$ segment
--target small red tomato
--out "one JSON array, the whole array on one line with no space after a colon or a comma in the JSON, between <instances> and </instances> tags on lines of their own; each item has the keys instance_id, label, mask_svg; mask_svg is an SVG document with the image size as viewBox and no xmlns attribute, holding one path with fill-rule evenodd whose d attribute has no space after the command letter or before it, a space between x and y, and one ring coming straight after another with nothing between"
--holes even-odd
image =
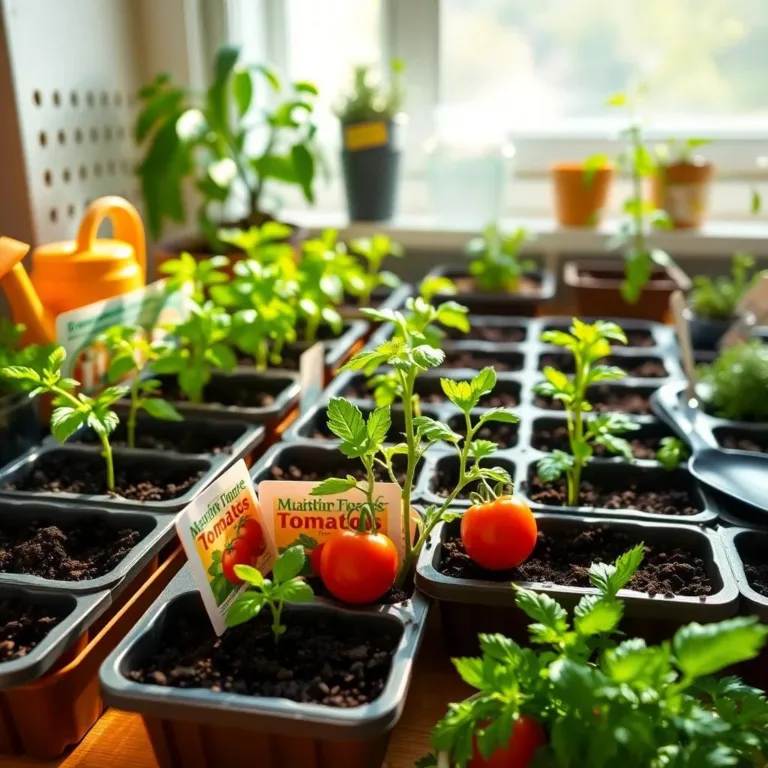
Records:
<instances>
[{"instance_id":1,"label":"small red tomato","mask_svg":"<svg viewBox=\"0 0 768 768\"><path fill-rule=\"evenodd\" d=\"M313 574L320 576L321 574L321 563L322 553L325 546L325 542L318 544L315 548L311 550L310 557L310 564Z\"/></svg>"},{"instance_id":2,"label":"small red tomato","mask_svg":"<svg viewBox=\"0 0 768 768\"><path fill-rule=\"evenodd\" d=\"M371 603L382 597L393 586L397 576L398 562L398 553L395 545L386 535L375 533L364 533L351 530L344 530L333 535L324 545L321 555L320 571L323 582L334 597L346 603L357 604Z\"/></svg>"},{"instance_id":3,"label":"small red tomato","mask_svg":"<svg viewBox=\"0 0 768 768\"><path fill-rule=\"evenodd\" d=\"M252 551L247 541L243 537L238 537L227 543L222 556L222 570L225 577L230 583L239 585L244 582L236 576L234 569L235 565L251 565L253 558Z\"/></svg>"},{"instance_id":4,"label":"small red tomato","mask_svg":"<svg viewBox=\"0 0 768 768\"><path fill-rule=\"evenodd\" d=\"M494 500L472 506L462 517L461 526L461 537L466 551L472 560L482 567L491 570L506 570L521 564L530 556L534 549L537 538L537 528L535 519L529 507L521 500L512 496L502 496Z\"/></svg>"},{"instance_id":5,"label":"small red tomato","mask_svg":"<svg viewBox=\"0 0 768 768\"><path fill-rule=\"evenodd\" d=\"M258 521L254 518L248 516L244 516L239 519L236 530L238 536L244 539L250 547L251 551L255 557L260 556L264 551L266 547L266 543L262 528Z\"/></svg>"},{"instance_id":6,"label":"small red tomato","mask_svg":"<svg viewBox=\"0 0 768 768\"><path fill-rule=\"evenodd\" d=\"M507 747L498 749L487 759L483 758L475 745L472 757L468 764L467 768L527 768L537 749L546 743L546 734L541 724L525 715L521 715L514 724L511 737Z\"/></svg>"}]
</instances>

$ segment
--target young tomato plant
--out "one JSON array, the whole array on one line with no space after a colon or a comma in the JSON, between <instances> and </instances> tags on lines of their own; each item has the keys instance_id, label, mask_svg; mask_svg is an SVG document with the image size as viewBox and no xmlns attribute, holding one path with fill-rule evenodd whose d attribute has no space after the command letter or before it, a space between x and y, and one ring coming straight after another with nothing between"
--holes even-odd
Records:
<instances>
[{"instance_id":1,"label":"young tomato plant","mask_svg":"<svg viewBox=\"0 0 768 768\"><path fill-rule=\"evenodd\" d=\"M65 349L58 347L51 352L44 365L38 368L23 366L11 366L0 369L0 377L10 380L28 391L31 398L41 394L49 394L53 396L54 409L50 420L51 432L61 444L82 427L90 427L99 438L106 465L107 491L114 491L115 483L113 457L109 437L120 421L117 415L110 407L126 395L127 387L109 386L94 398L81 393L74 394L81 383L72 378L61 377L61 367L66 357Z\"/></svg>"},{"instance_id":2,"label":"young tomato plant","mask_svg":"<svg viewBox=\"0 0 768 768\"><path fill-rule=\"evenodd\" d=\"M688 304L694 314L700 317L715 320L726 321L730 320L735 316L737 306L745 294L754 283L757 276L753 271L755 261L751 255L744 253L736 253L733 257L730 277L724 277L712 278L708 276L698 276L693 279L694 286L688 298Z\"/></svg>"},{"instance_id":3,"label":"young tomato plant","mask_svg":"<svg viewBox=\"0 0 768 768\"><path fill-rule=\"evenodd\" d=\"M229 259L225 256L219 254L208 259L197 261L189 252L182 252L178 258L166 260L157 268L160 273L167 276L166 281L166 291L171 292L181 292L200 305L206 300L209 289L213 286L227 283L229 279L228 275L222 270L229 265Z\"/></svg>"},{"instance_id":4,"label":"young tomato plant","mask_svg":"<svg viewBox=\"0 0 768 768\"><path fill-rule=\"evenodd\" d=\"M376 288L382 286L393 288L397 287L401 281L394 273L380 270L382 265L387 256L401 257L405 254L402 246L383 234L375 234L370 238L365 238L354 240L350 243L350 249L352 253L362 258L365 264L365 269L360 275L362 286L358 294L360 307L369 306L373 292Z\"/></svg>"},{"instance_id":5,"label":"young tomato plant","mask_svg":"<svg viewBox=\"0 0 768 768\"><path fill-rule=\"evenodd\" d=\"M0 370L14 366L22 366L39 370L46 364L49 356L55 347L54 345L22 344L22 338L27 328L22 324L18 324L5 317L0 317ZM6 393L5 388L12 389L15 383L10 378L5 381L0 381L0 385L6 385L6 387L0 386L0 396Z\"/></svg>"},{"instance_id":6,"label":"young tomato plant","mask_svg":"<svg viewBox=\"0 0 768 768\"><path fill-rule=\"evenodd\" d=\"M271 579L267 579L255 568L249 565L239 564L234 566L234 572L241 581L248 584L248 588L235 599L227 614L226 620L229 627L237 626L256 617L265 607L269 609L272 620L271 626L276 645L287 628L281 621L285 604L311 602L314 597L313 589L299 575L304 567L305 557L304 549L300 546L292 546L281 553L274 564Z\"/></svg>"},{"instance_id":7,"label":"young tomato plant","mask_svg":"<svg viewBox=\"0 0 768 768\"><path fill-rule=\"evenodd\" d=\"M593 445L600 445L630 461L633 455L629 443L618 435L637 429L638 425L622 414L610 413L588 418L584 417L592 408L587 398L589 386L605 381L618 380L625 376L624 371L617 367L597 363L611 352L611 341L626 344L626 337L622 329L614 323L600 320L590 326L574 317L570 331L544 331L542 341L559 346L573 355L575 375L570 376L551 367L544 368L545 381L533 388L537 394L560 400L565 408L570 446L570 453L558 450L540 460L537 466L538 475L544 482L551 482L565 474L567 479L567 505L578 506L582 470L593 453Z\"/></svg>"},{"instance_id":8,"label":"young tomato plant","mask_svg":"<svg viewBox=\"0 0 768 768\"><path fill-rule=\"evenodd\" d=\"M509 234L503 233L497 224L491 223L485 229L480 237L474 238L467 244L467 252L471 259L469 270L481 291L507 291L514 292L518 290L522 276L533 271L536 263L529 259L520 259L519 251L524 243L532 239L531 235L522 227Z\"/></svg>"},{"instance_id":9,"label":"young tomato plant","mask_svg":"<svg viewBox=\"0 0 768 768\"><path fill-rule=\"evenodd\" d=\"M661 439L659 448L656 452L654 457L666 470L671 471L677 468L689 458L689 451L685 443L677 437L668 436Z\"/></svg>"},{"instance_id":10,"label":"young tomato plant","mask_svg":"<svg viewBox=\"0 0 768 768\"><path fill-rule=\"evenodd\" d=\"M642 544L620 556L614 564L594 563L588 573L594 592L579 599L570 622L567 610L547 594L517 588L516 605L533 621L529 628L531 648L498 634L479 636L482 657L453 659L458 674L478 693L451 707L432 732L433 754L418 765L445 768L487 767L544 768L633 768L747 766L764 765L768 751L768 703L763 693L747 686L736 677L713 677L724 668L755 658L765 645L768 629L752 617L740 617L705 625L691 624L678 630L672 639L656 646L618 632L625 606L616 594L629 584L643 558Z\"/></svg>"},{"instance_id":11,"label":"young tomato plant","mask_svg":"<svg viewBox=\"0 0 768 768\"><path fill-rule=\"evenodd\" d=\"M171 345L164 339L152 341L147 338L145 330L138 326L113 326L104 333L102 337L107 346L110 357L108 372L109 379L114 384L120 383L130 376L131 380L128 392L130 400L129 412L126 421L126 440L128 448L134 448L138 413L143 410L152 418L169 421L180 421L184 418L168 401L155 396L162 383L157 379L144 377L145 373L152 370L153 364L171 351Z\"/></svg>"},{"instance_id":12,"label":"young tomato plant","mask_svg":"<svg viewBox=\"0 0 768 768\"><path fill-rule=\"evenodd\" d=\"M210 380L214 371L219 370L225 371L234 369L238 361L230 345L231 318L225 311L218 307L210 300L202 305L192 304L189 317L182 323L170 329L177 342L153 362L153 371L157 374L169 374L176 375L179 388L185 397L192 403L201 403L203 399L203 390Z\"/></svg>"}]
</instances>

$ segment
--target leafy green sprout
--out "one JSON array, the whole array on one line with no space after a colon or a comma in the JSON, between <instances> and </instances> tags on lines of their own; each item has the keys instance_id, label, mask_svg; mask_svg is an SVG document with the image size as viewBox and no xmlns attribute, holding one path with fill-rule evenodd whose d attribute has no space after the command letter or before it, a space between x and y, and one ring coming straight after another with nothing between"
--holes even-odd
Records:
<instances>
[{"instance_id":1,"label":"leafy green sprout","mask_svg":"<svg viewBox=\"0 0 768 768\"><path fill-rule=\"evenodd\" d=\"M469 270L482 291L518 291L522 276L535 270L536 265L531 259L520 259L520 250L525 243L533 239L531 233L521 227L510 233L503 233L497 223L490 223L484 230L481 236L471 239L465 248L471 260Z\"/></svg>"},{"instance_id":2,"label":"leafy green sprout","mask_svg":"<svg viewBox=\"0 0 768 768\"><path fill-rule=\"evenodd\" d=\"M61 376L61 368L67 356L63 347L57 347L52 351L43 365L38 368L23 366L10 366L0 369L0 377L15 382L29 393L30 399L42 394L49 394L53 396L54 409L50 420L51 432L58 442L63 443L80 428L88 427L94 431L100 440L106 465L106 479L108 492L115 491L114 461L109 436L119 424L119 417L110 407L126 395L127 388L122 386L111 386L106 388L94 398L82 393L74 394L81 384L75 379Z\"/></svg>"},{"instance_id":3,"label":"leafy green sprout","mask_svg":"<svg viewBox=\"0 0 768 768\"><path fill-rule=\"evenodd\" d=\"M593 409L588 401L588 387L600 382L621 380L626 373L618 367L597 362L611 353L611 341L626 344L626 335L617 324L600 320L591 325L574 318L569 332L554 330L544 332L541 337L543 342L559 346L573 355L575 375L570 376L550 366L544 369L545 381L535 386L534 393L562 401L566 414L570 453L557 450L541 459L537 465L537 473L544 482L552 482L565 474L567 486L567 505L577 507L583 469L593 453L593 446L599 445L627 460L632 460L631 444L618 435L638 429L638 425L623 414L611 413L584 418Z\"/></svg>"},{"instance_id":4,"label":"leafy green sprout","mask_svg":"<svg viewBox=\"0 0 768 768\"><path fill-rule=\"evenodd\" d=\"M696 150L713 142L711 139L700 137L676 138L674 137L667 140L667 142L656 147L656 156L660 165L663 166L658 170L663 170L664 166L676 164L690 165L694 163Z\"/></svg>"},{"instance_id":5,"label":"leafy green sprout","mask_svg":"<svg viewBox=\"0 0 768 768\"><path fill-rule=\"evenodd\" d=\"M753 269L756 261L750 254L742 253L737 253L733 256L731 268L731 276L714 278L707 276L696 276L693 281L694 286L688 298L688 304L694 314L700 317L726 321L732 319L741 300L757 279Z\"/></svg>"},{"instance_id":6,"label":"leafy green sprout","mask_svg":"<svg viewBox=\"0 0 768 768\"><path fill-rule=\"evenodd\" d=\"M768 747L768 703L763 693L732 677L711 677L729 666L756 658L765 644L768 630L753 617L740 617L705 625L693 623L679 629L671 640L651 647L642 638L628 638L618 631L625 607L617 593L629 585L643 558L643 544L619 556L614 564L594 563L588 573L594 592L581 597L570 622L565 608L546 594L515 587L517 605L533 622L529 627L531 647L526 648L501 635L479 635L482 657L452 660L461 678L478 692L461 703L451 704L445 717L433 729L431 741L436 753L422 760L418 765L466 768L476 745L485 759L508 744L517 718L527 716L542 724L549 737L536 753L535 765L550 768L572 768L583 765L592 768L661 768L667 766L706 768L763 765Z\"/></svg>"},{"instance_id":7,"label":"leafy green sprout","mask_svg":"<svg viewBox=\"0 0 768 768\"><path fill-rule=\"evenodd\" d=\"M129 448L134 448L136 443L136 430L138 413L143 410L152 418L167 421L182 421L183 417L171 404L157 395L162 383L156 378L147 377L143 374L151 371L154 364L172 351L172 346L167 339L151 340L147 338L146 331L138 326L112 326L101 337L107 347L110 357L108 376L111 383L118 384L130 376L131 380L128 391L130 402L126 423L126 443Z\"/></svg>"},{"instance_id":8,"label":"leafy green sprout","mask_svg":"<svg viewBox=\"0 0 768 768\"><path fill-rule=\"evenodd\" d=\"M394 273L381 270L382 265L387 256L392 256L400 258L405 254L401 245L391 240L386 234L375 234L371 237L353 240L350 244L350 251L364 260L366 268L359 276L362 284L362 289L359 293L359 306L370 306L371 296L376 288L382 286L393 288L397 287L401 281Z\"/></svg>"},{"instance_id":9,"label":"leafy green sprout","mask_svg":"<svg viewBox=\"0 0 768 768\"><path fill-rule=\"evenodd\" d=\"M16 323L5 317L0 317L0 369L12 366L23 366L39 370L44 366L55 346L51 344L42 345L21 343L23 336L26 331L26 326L20 323ZM5 381L11 388L14 382L9 379Z\"/></svg>"},{"instance_id":10,"label":"leafy green sprout","mask_svg":"<svg viewBox=\"0 0 768 768\"><path fill-rule=\"evenodd\" d=\"M229 264L229 258L222 255L217 255L207 259L197 260L189 252L181 252L178 258L170 259L162 263L158 268L159 273L167 276L166 281L166 291L170 293L181 292L199 304L204 302L211 287L225 283L230 279L224 270Z\"/></svg>"},{"instance_id":11,"label":"leafy green sprout","mask_svg":"<svg viewBox=\"0 0 768 768\"><path fill-rule=\"evenodd\" d=\"M285 604L310 603L315 597L310 585L299 575L304 567L306 554L302 546L292 546L283 551L276 560L273 567L271 579L265 578L258 569L248 565L238 565L234 566L235 574L249 586L236 597L226 615L227 626L232 627L248 622L258 616L264 608L269 608L272 620L271 627L276 645L288 628L282 623L282 615Z\"/></svg>"},{"instance_id":12,"label":"leafy green sprout","mask_svg":"<svg viewBox=\"0 0 768 768\"><path fill-rule=\"evenodd\" d=\"M343 124L380 120L392 120L402 109L405 96L404 78L405 64L402 59L395 58L390 61L390 82L386 86L369 66L355 66L353 72L353 85L350 93L337 110L337 115Z\"/></svg>"},{"instance_id":13,"label":"leafy green sprout","mask_svg":"<svg viewBox=\"0 0 768 768\"><path fill-rule=\"evenodd\" d=\"M667 436L661 439L659 448L655 454L655 460L661 464L667 471L672 471L676 469L689 458L689 451L685 443L677 437Z\"/></svg>"}]
</instances>

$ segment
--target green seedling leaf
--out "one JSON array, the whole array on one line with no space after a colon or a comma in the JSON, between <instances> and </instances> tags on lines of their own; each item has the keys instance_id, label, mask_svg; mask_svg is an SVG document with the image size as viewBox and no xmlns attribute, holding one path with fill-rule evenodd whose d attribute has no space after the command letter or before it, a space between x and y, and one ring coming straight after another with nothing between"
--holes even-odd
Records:
<instances>
[{"instance_id":1,"label":"green seedling leaf","mask_svg":"<svg viewBox=\"0 0 768 768\"><path fill-rule=\"evenodd\" d=\"M423 416L414 417L413 423L417 433L418 434L430 441L444 441L454 443L458 442L462 437L452 430L446 425L433 419L434 418Z\"/></svg>"},{"instance_id":2,"label":"green seedling leaf","mask_svg":"<svg viewBox=\"0 0 768 768\"><path fill-rule=\"evenodd\" d=\"M281 584L290 580L298 576L304 566L305 558L305 553L303 547L299 546L292 546L284 551L278 558L275 563L273 569L273 578L276 584Z\"/></svg>"},{"instance_id":3,"label":"green seedling leaf","mask_svg":"<svg viewBox=\"0 0 768 768\"><path fill-rule=\"evenodd\" d=\"M538 477L544 482L553 482L574 467L574 457L560 450L556 450L550 455L545 456L538 461L536 466Z\"/></svg>"},{"instance_id":4,"label":"green seedling leaf","mask_svg":"<svg viewBox=\"0 0 768 768\"><path fill-rule=\"evenodd\" d=\"M319 496L332 495L345 492L357 486L357 482L354 477L349 476L346 478L329 478L321 482L311 490L310 495Z\"/></svg>"},{"instance_id":5,"label":"green seedling leaf","mask_svg":"<svg viewBox=\"0 0 768 768\"><path fill-rule=\"evenodd\" d=\"M253 586L262 586L265 580L261 572L257 569L247 565L235 565L234 570L236 575L242 580Z\"/></svg>"},{"instance_id":6,"label":"green seedling leaf","mask_svg":"<svg viewBox=\"0 0 768 768\"><path fill-rule=\"evenodd\" d=\"M266 597L262 593L248 590L240 594L232 604L227 612L226 619L226 623L228 627L234 627L247 622L258 616L267 603ZM217 596L217 601L219 604L223 603L225 598L221 599ZM225 583L227 579L222 579Z\"/></svg>"},{"instance_id":7,"label":"green seedling leaf","mask_svg":"<svg viewBox=\"0 0 768 768\"><path fill-rule=\"evenodd\" d=\"M493 408L484 412L479 419L479 423L483 424L487 422L492 422L513 424L519 422L519 417L509 409L505 408Z\"/></svg>"},{"instance_id":8,"label":"green seedling leaf","mask_svg":"<svg viewBox=\"0 0 768 768\"><path fill-rule=\"evenodd\" d=\"M609 633L615 630L618 626L623 614L623 606L621 602L595 595L584 595L576 606L574 613L574 626L577 632L583 635L593 635Z\"/></svg>"},{"instance_id":9,"label":"green seedling leaf","mask_svg":"<svg viewBox=\"0 0 768 768\"><path fill-rule=\"evenodd\" d=\"M689 451L686 445L679 438L668 436L661 439L659 448L655 454L655 458L667 471L672 471L678 468L680 464L687 460L689 456Z\"/></svg>"},{"instance_id":10,"label":"green seedling leaf","mask_svg":"<svg viewBox=\"0 0 768 768\"><path fill-rule=\"evenodd\" d=\"M369 442L372 447L378 447L385 441L391 427L391 415L389 405L377 408L369 415L366 427Z\"/></svg>"}]
</instances>

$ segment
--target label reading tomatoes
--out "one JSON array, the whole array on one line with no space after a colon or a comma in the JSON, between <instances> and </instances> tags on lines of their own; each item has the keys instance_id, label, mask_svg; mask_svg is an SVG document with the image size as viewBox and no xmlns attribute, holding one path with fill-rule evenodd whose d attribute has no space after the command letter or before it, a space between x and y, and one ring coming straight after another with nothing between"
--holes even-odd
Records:
<instances>
[{"instance_id":1,"label":"label reading tomatoes","mask_svg":"<svg viewBox=\"0 0 768 768\"><path fill-rule=\"evenodd\" d=\"M175 523L178 534L186 552L195 580L216 633L221 636L226 627L226 614L234 599L245 588L235 572L235 565L250 565L267 574L271 569L275 558L274 545L269 537L245 462L241 460L212 483L178 515Z\"/></svg>"},{"instance_id":2,"label":"label reading tomatoes","mask_svg":"<svg viewBox=\"0 0 768 768\"><path fill-rule=\"evenodd\" d=\"M308 556L305 565L305 576L311 573L311 555L316 548L325 543L335 532L349 528L348 518L354 528L360 517L354 513L365 501L365 494L357 488L337 494L325 496L312 496L310 491L317 486L318 482L265 480L259 484L259 496L269 537L274 541L278 553L293 545L303 545ZM402 531L400 487L392 483L376 483L374 497L378 501L375 513L378 532L387 535L397 546L401 562L404 555L404 540Z\"/></svg>"}]
</instances>

